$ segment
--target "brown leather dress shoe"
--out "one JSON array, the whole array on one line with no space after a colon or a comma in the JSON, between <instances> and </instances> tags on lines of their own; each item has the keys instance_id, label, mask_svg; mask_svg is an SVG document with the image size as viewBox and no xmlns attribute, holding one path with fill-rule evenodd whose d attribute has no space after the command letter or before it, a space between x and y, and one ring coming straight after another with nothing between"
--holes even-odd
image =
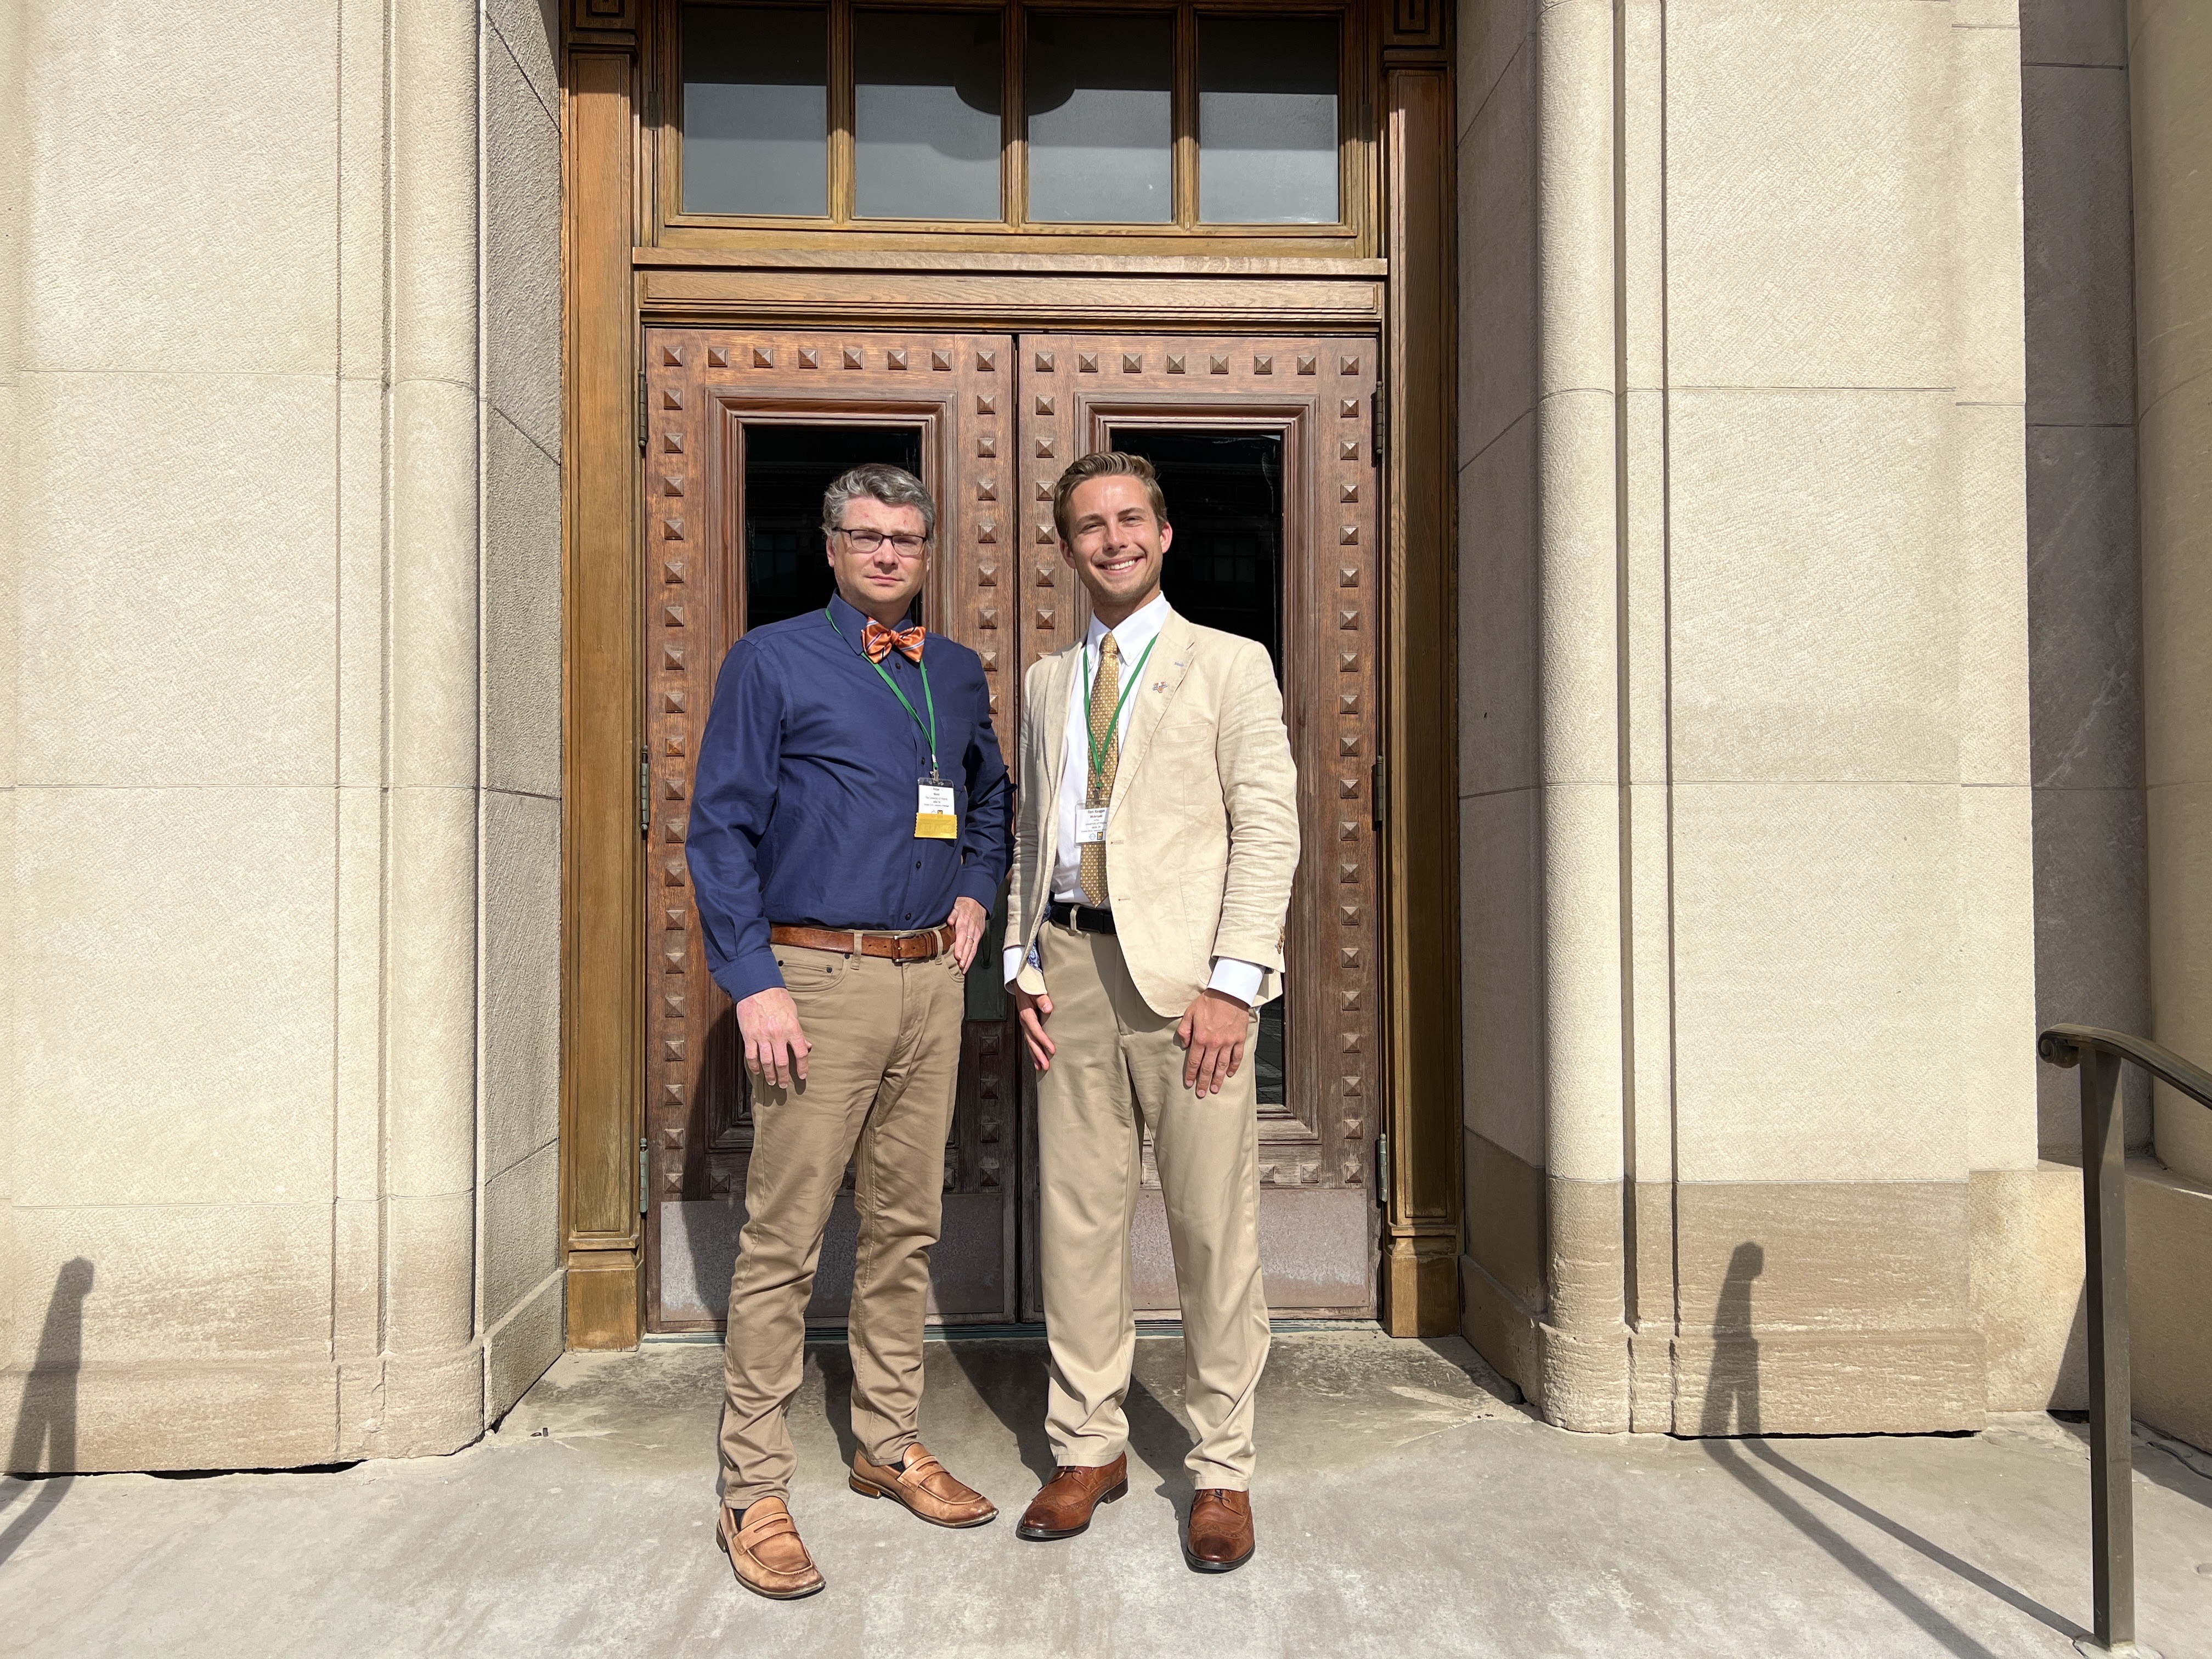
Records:
<instances>
[{"instance_id":1,"label":"brown leather dress shoe","mask_svg":"<svg viewBox=\"0 0 2212 1659\"><path fill-rule=\"evenodd\" d=\"M1126 1454L1101 1467L1060 1466L1029 1505L1018 1528L1018 1537L1031 1540L1050 1540L1075 1536L1087 1528L1097 1505L1115 1501L1127 1493Z\"/></svg>"},{"instance_id":2,"label":"brown leather dress shoe","mask_svg":"<svg viewBox=\"0 0 2212 1659\"><path fill-rule=\"evenodd\" d=\"M718 1506L717 1539L741 1584L765 1598L795 1601L823 1590L825 1581L814 1565L781 1498L761 1498L745 1508L741 1526L734 1510L726 1504Z\"/></svg>"},{"instance_id":3,"label":"brown leather dress shoe","mask_svg":"<svg viewBox=\"0 0 2212 1659\"><path fill-rule=\"evenodd\" d=\"M924 1520L945 1528L963 1528L985 1524L995 1517L998 1510L988 1500L952 1476L918 1442L907 1449L899 1466L878 1466L856 1449L849 1482L852 1490L869 1498L892 1498Z\"/></svg>"},{"instance_id":4,"label":"brown leather dress shoe","mask_svg":"<svg viewBox=\"0 0 2212 1659\"><path fill-rule=\"evenodd\" d=\"M1201 1489L1196 1492L1189 1515L1184 1552L1188 1566L1200 1572L1219 1573L1234 1571L1249 1559L1256 1548L1249 1493L1221 1489Z\"/></svg>"}]
</instances>

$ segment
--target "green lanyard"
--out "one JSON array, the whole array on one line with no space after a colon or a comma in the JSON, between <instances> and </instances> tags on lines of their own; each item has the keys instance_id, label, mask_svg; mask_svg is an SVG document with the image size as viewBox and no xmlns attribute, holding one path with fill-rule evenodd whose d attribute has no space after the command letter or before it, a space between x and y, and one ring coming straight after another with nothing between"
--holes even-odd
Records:
<instances>
[{"instance_id":1,"label":"green lanyard","mask_svg":"<svg viewBox=\"0 0 2212 1659\"><path fill-rule=\"evenodd\" d=\"M1103 771L1105 750L1111 745L1121 724L1121 715L1132 691L1140 681L1143 669L1159 635L1155 633L1122 685L1104 744L1090 729L1087 714L1085 728L1091 764L1089 794L1096 794L1098 779ZM1093 679L1087 645L1083 656L1086 696L1085 710L1090 707Z\"/></svg>"},{"instance_id":2,"label":"green lanyard","mask_svg":"<svg viewBox=\"0 0 2212 1659\"><path fill-rule=\"evenodd\" d=\"M870 659L870 665L883 680L919 727L924 730L929 741L932 777L939 776L937 732L933 701L926 664L915 659L924 688L928 716L926 726L922 717L881 663ZM823 615L842 641L844 638L829 606L825 605Z\"/></svg>"}]
</instances>

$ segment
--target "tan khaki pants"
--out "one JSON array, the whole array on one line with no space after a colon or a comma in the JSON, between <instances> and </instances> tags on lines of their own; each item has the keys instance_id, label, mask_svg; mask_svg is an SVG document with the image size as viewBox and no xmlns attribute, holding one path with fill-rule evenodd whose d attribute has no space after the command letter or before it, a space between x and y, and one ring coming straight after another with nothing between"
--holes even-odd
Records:
<instances>
[{"instance_id":1,"label":"tan khaki pants","mask_svg":"<svg viewBox=\"0 0 2212 1659\"><path fill-rule=\"evenodd\" d=\"M1198 1488L1247 1489L1254 1464L1254 1399L1271 1340L1257 1243L1257 1126L1253 1046L1221 1094L1201 1099L1182 1084L1185 1052L1174 1039L1180 1014L1164 1018L1149 1009L1128 977L1117 939L1049 925L1039 935L1042 969L1053 1008L1047 1028L1057 1051L1038 1081L1042 1278L1050 1358L1047 1429L1057 1463L1092 1468L1112 1462L1127 1445L1124 1407L1135 1341L1129 1237L1139 1188L1143 1128L1151 1128L1174 1255L1186 1350L1185 1404L1198 1441L1186 1462Z\"/></svg>"},{"instance_id":2,"label":"tan khaki pants","mask_svg":"<svg viewBox=\"0 0 2212 1659\"><path fill-rule=\"evenodd\" d=\"M894 1465L917 1437L929 1253L939 1233L945 1148L955 1102L965 981L951 955L907 963L778 945L775 951L811 1048L806 1082L787 1090L754 1081L754 1141L746 1183L747 1217L732 1276L726 1347L726 1398L720 1437L725 1503L740 1508L766 1496L786 1497L796 1459L785 1415L803 1375L804 1319L828 1219L848 1159L854 1164L859 1232L848 1334L853 1365L852 1426L861 1451L875 1462Z\"/></svg>"}]
</instances>

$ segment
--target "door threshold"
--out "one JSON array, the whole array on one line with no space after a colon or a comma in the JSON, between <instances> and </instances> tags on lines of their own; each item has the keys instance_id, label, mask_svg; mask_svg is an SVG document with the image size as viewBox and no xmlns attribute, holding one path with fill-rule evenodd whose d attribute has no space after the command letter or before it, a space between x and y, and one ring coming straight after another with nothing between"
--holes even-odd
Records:
<instances>
[{"instance_id":1,"label":"door threshold","mask_svg":"<svg viewBox=\"0 0 2212 1659\"><path fill-rule=\"evenodd\" d=\"M925 1328L924 1342L961 1342L983 1340L1042 1340L1047 1329L1042 1322L1002 1322L999 1323L930 1325ZM1384 1334L1378 1321L1371 1319L1322 1319L1277 1318L1269 1321L1272 1335L1324 1332ZM723 1334L713 1331L647 1333L640 1339L643 1346L723 1344ZM1183 1330L1180 1320L1139 1320L1135 1332L1139 1339L1180 1337ZM847 1327L838 1324L807 1326L805 1340L809 1345L842 1343L847 1340Z\"/></svg>"}]
</instances>

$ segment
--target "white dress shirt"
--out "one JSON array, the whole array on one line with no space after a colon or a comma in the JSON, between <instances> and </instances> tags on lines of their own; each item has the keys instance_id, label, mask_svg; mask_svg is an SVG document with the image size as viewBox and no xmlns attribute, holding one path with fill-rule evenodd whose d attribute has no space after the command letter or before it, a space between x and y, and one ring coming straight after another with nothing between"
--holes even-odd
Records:
<instances>
[{"instance_id":1,"label":"white dress shirt","mask_svg":"<svg viewBox=\"0 0 2212 1659\"><path fill-rule=\"evenodd\" d=\"M1061 781L1057 802L1056 853L1050 891L1053 902L1086 905L1081 884L1079 814L1086 793L1090 765L1088 698L1084 675L1079 674L1068 700ZM1084 661L1091 676L1096 675L1108 632L1115 638L1124 689L1137 672L1139 659L1157 638L1170 609L1163 593L1109 630L1093 616L1087 631ZM1262 966L1234 957L1215 957L1209 988L1252 1006L1265 978ZM1004 975L1010 984L1022 968L1023 948L1010 945L1004 952ZM1115 731L1116 743L1123 738L1136 696L1133 691L1121 707Z\"/></svg>"}]
</instances>

